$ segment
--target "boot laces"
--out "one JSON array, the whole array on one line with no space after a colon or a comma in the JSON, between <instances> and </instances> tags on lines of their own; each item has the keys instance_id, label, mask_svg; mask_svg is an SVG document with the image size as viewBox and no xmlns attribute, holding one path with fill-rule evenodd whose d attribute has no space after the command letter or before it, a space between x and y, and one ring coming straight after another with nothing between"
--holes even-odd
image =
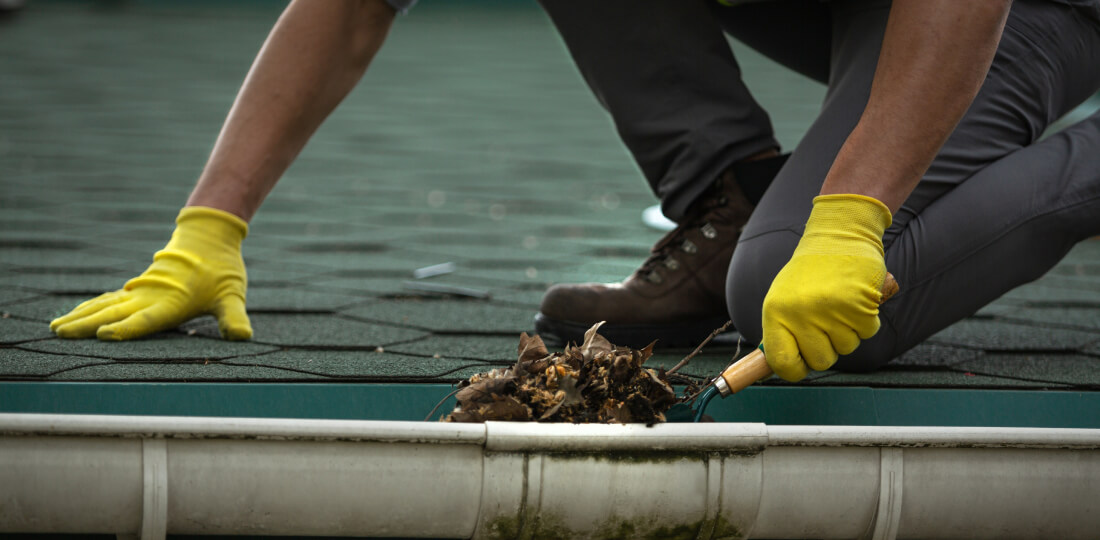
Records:
<instances>
[{"instance_id":1,"label":"boot laces","mask_svg":"<svg viewBox=\"0 0 1100 540\"><path fill-rule=\"evenodd\" d=\"M716 239L719 231L712 225L711 221L724 218L729 201L722 189L723 180L718 180L709 193L693 204L682 222L658 241L651 250L651 254L637 271L639 275L651 283L660 284L664 279L660 271L661 267L673 271L678 269L681 265L674 255L677 250L692 255L698 251L698 246L693 242L685 238L687 231L696 228L700 229L706 239Z\"/></svg>"}]
</instances>

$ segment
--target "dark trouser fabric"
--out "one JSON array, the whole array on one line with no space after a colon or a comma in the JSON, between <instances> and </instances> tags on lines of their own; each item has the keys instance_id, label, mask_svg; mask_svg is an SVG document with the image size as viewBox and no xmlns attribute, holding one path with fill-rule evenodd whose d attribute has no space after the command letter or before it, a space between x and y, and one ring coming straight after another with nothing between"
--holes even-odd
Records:
<instances>
[{"instance_id":1,"label":"dark trouser fabric","mask_svg":"<svg viewBox=\"0 0 1100 540\"><path fill-rule=\"evenodd\" d=\"M742 83L740 71L723 34L707 5L701 1L663 0L611 0L607 1L543 0L543 4L570 51L583 77L612 117L624 144L628 147L662 205L666 217L679 221L691 203L734 162L777 146L769 118Z\"/></svg>"},{"instance_id":2,"label":"dark trouser fabric","mask_svg":"<svg viewBox=\"0 0 1100 540\"><path fill-rule=\"evenodd\" d=\"M692 0L603 0L589 3L566 0L542 0L587 81L608 111L667 212L675 219L726 165L775 143L766 117L741 83L739 70L714 25L786 66L829 84L820 114L760 202L736 247L728 278L727 299L734 324L748 340L759 341L761 306L769 285L798 242L816 194L832 162L866 105L889 10L889 1L858 0L829 2L778 0L728 8ZM995 59L979 95L885 235L886 263L903 290L881 309L882 330L837 364L844 370L872 370L1015 287L1039 277L1060 260L1076 242L1100 232L1100 113L1039 142L1045 127L1100 88L1100 25L1069 6L1042 0L1016 0Z\"/></svg>"}]
</instances>

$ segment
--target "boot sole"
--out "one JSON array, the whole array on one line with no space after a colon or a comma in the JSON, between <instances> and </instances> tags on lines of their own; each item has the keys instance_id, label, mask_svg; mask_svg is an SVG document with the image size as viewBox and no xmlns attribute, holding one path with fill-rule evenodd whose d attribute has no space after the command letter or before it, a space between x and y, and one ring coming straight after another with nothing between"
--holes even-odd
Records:
<instances>
[{"instance_id":1,"label":"boot sole","mask_svg":"<svg viewBox=\"0 0 1100 540\"><path fill-rule=\"evenodd\" d=\"M604 324L598 332L613 344L635 348L641 348L656 340L659 348L696 347L715 330L727 322L727 317L716 317L680 323L664 324ZM593 324L558 320L550 318L539 312L534 319L535 332L550 344L561 345L572 343L578 344L583 342L585 333Z\"/></svg>"}]
</instances>

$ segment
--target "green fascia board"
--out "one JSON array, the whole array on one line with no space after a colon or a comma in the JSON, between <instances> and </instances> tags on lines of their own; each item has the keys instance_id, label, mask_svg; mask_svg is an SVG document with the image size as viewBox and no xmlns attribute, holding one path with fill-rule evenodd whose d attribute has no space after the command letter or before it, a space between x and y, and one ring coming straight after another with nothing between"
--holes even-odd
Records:
<instances>
[{"instance_id":1,"label":"green fascia board","mask_svg":"<svg viewBox=\"0 0 1100 540\"><path fill-rule=\"evenodd\" d=\"M837 425L999 427L1100 428L1100 392L1013 390L933 389L847 387L752 387L725 399L712 401L705 412L720 422L761 422L772 425Z\"/></svg>"},{"instance_id":2,"label":"green fascia board","mask_svg":"<svg viewBox=\"0 0 1100 540\"><path fill-rule=\"evenodd\" d=\"M126 383L0 382L0 413L29 413L243 417L423 421L434 406L454 389L448 384ZM1100 429L1100 392L1005 390L889 389L861 387L751 387L729 398L712 400L705 413L720 422L761 422L773 425L964 426L1078 428ZM455 406L452 396L432 416L433 421Z\"/></svg>"},{"instance_id":3,"label":"green fascia board","mask_svg":"<svg viewBox=\"0 0 1100 540\"><path fill-rule=\"evenodd\" d=\"M0 412L23 413L134 415L383 420L424 420L429 411L454 389L444 384L298 384L276 383L124 383L76 382L72 383L34 382L2 382L0 386ZM448 407L453 408L454 402L452 397Z\"/></svg>"}]
</instances>

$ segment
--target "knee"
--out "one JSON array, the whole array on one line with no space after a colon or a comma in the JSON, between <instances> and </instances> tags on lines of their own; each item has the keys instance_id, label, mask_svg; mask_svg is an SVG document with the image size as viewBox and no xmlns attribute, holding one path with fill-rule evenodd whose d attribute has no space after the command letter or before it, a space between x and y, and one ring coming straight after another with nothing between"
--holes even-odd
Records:
<instances>
[{"instance_id":1,"label":"knee","mask_svg":"<svg viewBox=\"0 0 1100 540\"><path fill-rule=\"evenodd\" d=\"M758 235L750 239L740 241L735 249L727 277L726 292L727 306L734 326L747 341L758 344L762 338L761 310L765 296L774 278L781 268L786 264L799 240L799 235L789 230L779 230Z\"/></svg>"},{"instance_id":2,"label":"knee","mask_svg":"<svg viewBox=\"0 0 1100 540\"><path fill-rule=\"evenodd\" d=\"M872 337L860 343L857 349L851 354L839 357L834 369L845 372L866 373L876 371L894 358L897 353L898 336L894 328L889 322L885 314L880 311L881 326L878 332Z\"/></svg>"}]
</instances>

